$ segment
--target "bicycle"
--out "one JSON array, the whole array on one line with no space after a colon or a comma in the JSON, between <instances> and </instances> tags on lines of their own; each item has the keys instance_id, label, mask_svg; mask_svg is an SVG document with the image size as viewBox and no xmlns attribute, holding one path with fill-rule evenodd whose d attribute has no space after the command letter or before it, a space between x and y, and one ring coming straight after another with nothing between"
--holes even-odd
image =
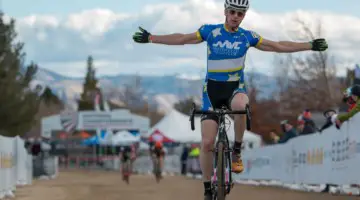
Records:
<instances>
[{"instance_id":1,"label":"bicycle","mask_svg":"<svg viewBox=\"0 0 360 200\"><path fill-rule=\"evenodd\" d=\"M160 167L160 162L159 158L156 157L155 160L154 168L154 172L155 178L157 183L159 183L161 178L162 173Z\"/></svg>"},{"instance_id":2,"label":"bicycle","mask_svg":"<svg viewBox=\"0 0 360 200\"><path fill-rule=\"evenodd\" d=\"M193 106L190 117L191 124L191 128L194 132L195 129L194 120L195 115L200 114L214 114L219 116L219 124L217 140L214 151L214 160L213 171L214 173L211 180L213 200L225 200L225 198L230 192L234 185L231 172L231 155L232 149L229 145L229 141L226 132L226 128L225 115L236 114L246 114L246 120L247 130L251 130L251 115L249 105L246 105L246 110L230 111L223 105L221 109L217 109L214 111L205 111L197 110L194 103Z\"/></svg>"},{"instance_id":3,"label":"bicycle","mask_svg":"<svg viewBox=\"0 0 360 200\"><path fill-rule=\"evenodd\" d=\"M123 176L123 180L128 184L129 184L129 177L131 173L131 162L128 158L127 160L124 164L123 162L123 169L122 167L123 171L122 172Z\"/></svg>"}]
</instances>

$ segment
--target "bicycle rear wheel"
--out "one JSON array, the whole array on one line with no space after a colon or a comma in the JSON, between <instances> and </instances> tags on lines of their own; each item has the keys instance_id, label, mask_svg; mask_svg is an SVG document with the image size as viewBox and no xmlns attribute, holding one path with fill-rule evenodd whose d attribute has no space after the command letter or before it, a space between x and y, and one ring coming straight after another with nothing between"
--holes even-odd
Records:
<instances>
[{"instance_id":1,"label":"bicycle rear wheel","mask_svg":"<svg viewBox=\"0 0 360 200\"><path fill-rule=\"evenodd\" d=\"M217 164L216 168L217 184L217 190L216 194L217 200L225 200L226 191L225 180L225 166L226 162L225 151L225 145L221 140L218 144L217 149Z\"/></svg>"},{"instance_id":2,"label":"bicycle rear wheel","mask_svg":"<svg viewBox=\"0 0 360 200\"><path fill-rule=\"evenodd\" d=\"M128 159L124 164L123 178L126 183L129 184L129 178L131 171L130 165L130 161Z\"/></svg>"},{"instance_id":3,"label":"bicycle rear wheel","mask_svg":"<svg viewBox=\"0 0 360 200\"><path fill-rule=\"evenodd\" d=\"M159 182L161 178L161 172L162 174L160 167L160 162L159 158L156 158L155 163L155 168L154 172L155 176L157 182Z\"/></svg>"}]
</instances>

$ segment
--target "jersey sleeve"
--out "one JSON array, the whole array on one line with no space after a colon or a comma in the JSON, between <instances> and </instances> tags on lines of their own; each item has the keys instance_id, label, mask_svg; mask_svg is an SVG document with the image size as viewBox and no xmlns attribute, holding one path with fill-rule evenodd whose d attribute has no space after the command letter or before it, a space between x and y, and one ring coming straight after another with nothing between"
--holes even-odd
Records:
<instances>
[{"instance_id":1,"label":"jersey sleeve","mask_svg":"<svg viewBox=\"0 0 360 200\"><path fill-rule=\"evenodd\" d=\"M205 24L201 26L196 33L197 37L200 41L207 41L207 39L213 28L213 26L208 24Z\"/></svg>"},{"instance_id":2,"label":"jersey sleeve","mask_svg":"<svg viewBox=\"0 0 360 200\"><path fill-rule=\"evenodd\" d=\"M356 102L356 106L348 112L343 114L340 114L336 117L338 118L340 122L344 122L348 120L354 116L356 114L360 112L360 100L357 104Z\"/></svg>"},{"instance_id":3,"label":"jersey sleeve","mask_svg":"<svg viewBox=\"0 0 360 200\"><path fill-rule=\"evenodd\" d=\"M247 34L247 36L249 40L250 46L255 47L259 46L262 42L263 38L260 35L253 31L248 31Z\"/></svg>"}]
</instances>

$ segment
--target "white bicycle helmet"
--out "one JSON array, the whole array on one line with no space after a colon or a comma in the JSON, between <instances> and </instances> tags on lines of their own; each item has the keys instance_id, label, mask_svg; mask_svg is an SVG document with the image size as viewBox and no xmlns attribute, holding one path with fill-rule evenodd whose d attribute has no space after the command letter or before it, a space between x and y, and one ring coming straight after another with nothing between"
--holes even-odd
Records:
<instances>
[{"instance_id":1,"label":"white bicycle helmet","mask_svg":"<svg viewBox=\"0 0 360 200\"><path fill-rule=\"evenodd\" d=\"M229 8L237 10L243 10L247 11L249 8L249 0L225 0L224 7L225 5L225 9L229 9Z\"/></svg>"}]
</instances>

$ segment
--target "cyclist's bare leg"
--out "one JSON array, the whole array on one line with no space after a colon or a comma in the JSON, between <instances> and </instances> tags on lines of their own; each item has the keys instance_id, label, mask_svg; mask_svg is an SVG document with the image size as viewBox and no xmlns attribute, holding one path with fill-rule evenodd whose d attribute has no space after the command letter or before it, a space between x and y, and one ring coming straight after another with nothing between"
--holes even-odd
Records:
<instances>
[{"instance_id":1,"label":"cyclist's bare leg","mask_svg":"<svg viewBox=\"0 0 360 200\"><path fill-rule=\"evenodd\" d=\"M130 171L132 174L133 170L133 164L135 160L131 159L130 162Z\"/></svg>"},{"instance_id":2,"label":"cyclist's bare leg","mask_svg":"<svg viewBox=\"0 0 360 200\"><path fill-rule=\"evenodd\" d=\"M205 193L208 192L212 192L208 190L211 189L211 183L210 183L213 167L213 152L211 151L214 147L214 143L216 138L218 126L217 122L211 119L203 119L201 123L201 131L202 137L200 157L200 164L203 176L204 185L205 189Z\"/></svg>"},{"instance_id":3,"label":"cyclist's bare leg","mask_svg":"<svg viewBox=\"0 0 360 200\"><path fill-rule=\"evenodd\" d=\"M152 154L151 157L151 158L153 165L153 172L155 172L156 166L156 155Z\"/></svg>"},{"instance_id":4,"label":"cyclist's bare leg","mask_svg":"<svg viewBox=\"0 0 360 200\"><path fill-rule=\"evenodd\" d=\"M234 154L232 168L234 173L241 173L244 169L242 161L240 157L241 151L241 144L242 146L243 137L246 127L246 116L244 115L234 115L234 129L235 135ZM249 100L248 96L246 94L242 93L238 93L236 94L235 94L231 101L231 109L234 110L245 110L246 106L247 103L248 105Z\"/></svg>"},{"instance_id":5,"label":"cyclist's bare leg","mask_svg":"<svg viewBox=\"0 0 360 200\"><path fill-rule=\"evenodd\" d=\"M162 156L160 156L159 159L159 165L161 170L163 169L164 163L163 165L164 161L164 157Z\"/></svg>"},{"instance_id":6,"label":"cyclist's bare leg","mask_svg":"<svg viewBox=\"0 0 360 200\"><path fill-rule=\"evenodd\" d=\"M164 156L160 156L159 159L160 170L161 172L160 176L161 178L164 171Z\"/></svg>"}]
</instances>

